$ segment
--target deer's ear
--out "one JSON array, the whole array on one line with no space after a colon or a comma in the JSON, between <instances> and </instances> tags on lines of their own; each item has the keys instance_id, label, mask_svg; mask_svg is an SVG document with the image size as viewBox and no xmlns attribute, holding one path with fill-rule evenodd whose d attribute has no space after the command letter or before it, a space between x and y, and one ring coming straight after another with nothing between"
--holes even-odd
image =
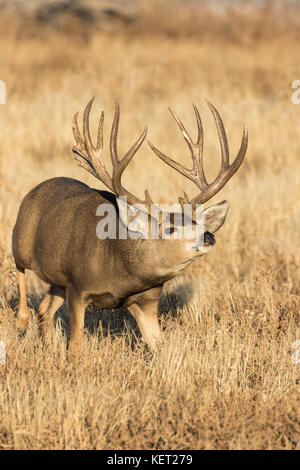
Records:
<instances>
[{"instance_id":1,"label":"deer's ear","mask_svg":"<svg viewBox=\"0 0 300 470\"><path fill-rule=\"evenodd\" d=\"M210 231L208 232L214 233L224 224L229 207L229 203L227 201L223 201L204 210L204 225L205 231Z\"/></svg>"}]
</instances>

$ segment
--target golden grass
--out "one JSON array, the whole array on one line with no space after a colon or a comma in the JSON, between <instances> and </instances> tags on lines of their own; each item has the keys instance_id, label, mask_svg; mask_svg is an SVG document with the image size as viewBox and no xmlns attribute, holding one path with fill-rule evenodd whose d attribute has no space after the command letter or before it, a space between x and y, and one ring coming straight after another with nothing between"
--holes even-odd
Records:
<instances>
[{"instance_id":1,"label":"golden grass","mask_svg":"<svg viewBox=\"0 0 300 470\"><path fill-rule=\"evenodd\" d=\"M0 339L6 343L8 361L0 367L0 448L11 449L299 449L299 367L291 361L293 341L300 339L299 315L300 301L300 166L299 107L291 102L291 81L299 79L298 46L288 27L273 35L268 35L245 41L243 30L235 40L228 40L226 33L213 36L154 34L140 30L136 35L122 31L117 34L95 31L87 40L75 40L66 34L49 32L47 38L4 36L0 39L1 77L7 84L7 105L1 106L0 193ZM100 108L105 110L107 140L116 98L121 104L120 150L125 151L147 123L150 139L163 150L189 166L188 151L167 109L170 104L190 129L196 129L191 104L199 104L204 124L206 169L211 178L219 166L219 152L216 130L203 99L207 97L217 106L225 122L232 155L238 150L244 121L249 126L249 147L245 162L239 172L214 200L229 199L231 208L225 225L217 236L217 246L182 278L166 287L165 296L185 285L194 285L195 296L173 316L169 313L161 316L165 336L159 352L153 356L141 344L134 321L127 312L91 311L87 316L84 355L77 363L68 361L66 355L67 316L64 307L59 312L52 344L46 350L39 337L36 324L36 309L45 287L30 275L28 300L32 314L29 328L24 338L17 335L14 316L18 303L11 249L11 233L21 199L31 187L45 179L60 175L75 177L97 187L104 187L75 165L70 150L72 145L71 120L75 111L82 110L92 94L97 97L92 116L94 130ZM157 201L173 202L184 189L193 195L195 188L160 162L145 144L123 177L128 188L141 195L146 186Z\"/></svg>"}]
</instances>

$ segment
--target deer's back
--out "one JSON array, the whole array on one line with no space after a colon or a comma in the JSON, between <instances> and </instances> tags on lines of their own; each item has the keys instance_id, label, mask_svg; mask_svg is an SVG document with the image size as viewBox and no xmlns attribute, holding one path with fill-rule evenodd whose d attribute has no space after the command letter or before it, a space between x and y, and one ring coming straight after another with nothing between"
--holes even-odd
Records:
<instances>
[{"instance_id":1,"label":"deer's back","mask_svg":"<svg viewBox=\"0 0 300 470\"><path fill-rule=\"evenodd\" d=\"M71 282L76 282L76 275L82 276L84 269L90 276L93 269L89 264L90 260L106 259L96 252L101 250L105 253L105 239L100 245L96 233L96 225L99 220L96 216L96 210L99 204L109 202L115 204L115 196L110 192L94 190L78 180L62 177L44 181L29 192L22 201L13 233L13 254L17 264L21 267L35 271L41 278L50 283L65 286Z\"/></svg>"}]
</instances>

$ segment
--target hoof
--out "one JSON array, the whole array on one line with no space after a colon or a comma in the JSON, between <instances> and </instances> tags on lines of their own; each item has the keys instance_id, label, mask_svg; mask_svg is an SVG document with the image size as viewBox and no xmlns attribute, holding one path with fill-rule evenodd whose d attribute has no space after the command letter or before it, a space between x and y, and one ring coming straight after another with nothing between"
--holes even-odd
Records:
<instances>
[{"instance_id":1,"label":"hoof","mask_svg":"<svg viewBox=\"0 0 300 470\"><path fill-rule=\"evenodd\" d=\"M17 333L18 337L22 338L24 337L26 333L26 329L17 327Z\"/></svg>"}]
</instances>

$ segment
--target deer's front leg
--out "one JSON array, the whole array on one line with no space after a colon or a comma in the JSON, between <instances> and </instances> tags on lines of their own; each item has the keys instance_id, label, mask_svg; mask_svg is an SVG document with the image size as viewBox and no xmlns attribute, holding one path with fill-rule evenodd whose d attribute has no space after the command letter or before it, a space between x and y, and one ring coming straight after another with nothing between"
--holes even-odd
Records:
<instances>
[{"instance_id":1,"label":"deer's front leg","mask_svg":"<svg viewBox=\"0 0 300 470\"><path fill-rule=\"evenodd\" d=\"M81 297L71 285L67 289L67 299L69 316L70 326L70 333L69 352L73 355L77 355L81 353L82 349L83 334L84 324L84 320L86 304Z\"/></svg>"},{"instance_id":2,"label":"deer's front leg","mask_svg":"<svg viewBox=\"0 0 300 470\"><path fill-rule=\"evenodd\" d=\"M130 312L134 317L141 332L143 339L149 346L155 352L157 349L158 342L161 337L161 331L158 320L158 300L153 300L146 303L135 303L131 304L128 308Z\"/></svg>"}]
</instances>

